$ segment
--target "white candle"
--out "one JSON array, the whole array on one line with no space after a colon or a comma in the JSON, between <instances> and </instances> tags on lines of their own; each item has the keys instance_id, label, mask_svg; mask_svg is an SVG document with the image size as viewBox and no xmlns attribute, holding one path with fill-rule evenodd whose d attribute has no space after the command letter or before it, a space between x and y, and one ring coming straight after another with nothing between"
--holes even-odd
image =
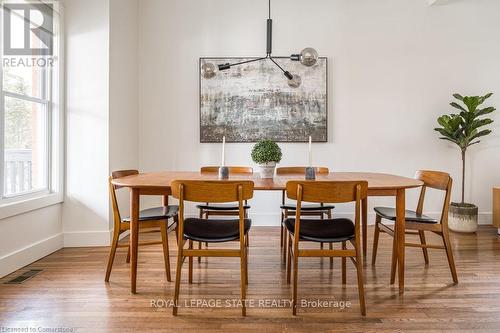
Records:
<instances>
[{"instance_id":1,"label":"white candle","mask_svg":"<svg viewBox=\"0 0 500 333\"><path fill-rule=\"evenodd\" d=\"M223 136L222 147L222 157L221 166L225 166L225 136Z\"/></svg>"},{"instance_id":2,"label":"white candle","mask_svg":"<svg viewBox=\"0 0 500 333\"><path fill-rule=\"evenodd\" d=\"M309 167L312 167L312 138L313 137L309 136L309 142L308 153L309 157L308 155L309 161Z\"/></svg>"}]
</instances>

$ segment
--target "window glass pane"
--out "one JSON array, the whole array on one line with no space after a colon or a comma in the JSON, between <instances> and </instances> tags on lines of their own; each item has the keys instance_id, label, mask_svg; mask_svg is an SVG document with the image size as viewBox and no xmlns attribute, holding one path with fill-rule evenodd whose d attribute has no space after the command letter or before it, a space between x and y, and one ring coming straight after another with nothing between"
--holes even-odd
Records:
<instances>
[{"instance_id":1,"label":"window glass pane","mask_svg":"<svg viewBox=\"0 0 500 333\"><path fill-rule=\"evenodd\" d=\"M37 66L32 67L19 65L20 64L11 63L3 67L3 87L4 91L38 98L42 99L46 96L43 90L43 80L45 68ZM9 60L15 59L14 57Z\"/></svg>"},{"instance_id":2,"label":"window glass pane","mask_svg":"<svg viewBox=\"0 0 500 333\"><path fill-rule=\"evenodd\" d=\"M48 165L47 152L47 114L45 106L41 104L5 96L5 120L4 143L5 147L4 156L4 195L8 196L41 189L47 188L47 169Z\"/></svg>"}]
</instances>

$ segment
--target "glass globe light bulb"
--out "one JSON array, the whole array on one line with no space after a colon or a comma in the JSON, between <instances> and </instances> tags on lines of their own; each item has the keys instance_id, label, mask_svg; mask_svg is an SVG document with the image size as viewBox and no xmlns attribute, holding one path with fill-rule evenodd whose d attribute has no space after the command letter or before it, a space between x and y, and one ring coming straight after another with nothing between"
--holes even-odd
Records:
<instances>
[{"instance_id":1,"label":"glass globe light bulb","mask_svg":"<svg viewBox=\"0 0 500 333\"><path fill-rule=\"evenodd\" d=\"M202 77L206 79L210 79L214 77L215 76L217 71L216 66L212 63L204 63L201 67L201 73Z\"/></svg>"},{"instance_id":2,"label":"glass globe light bulb","mask_svg":"<svg viewBox=\"0 0 500 333\"><path fill-rule=\"evenodd\" d=\"M293 74L293 78L289 80L288 81L288 85L292 88L298 88L301 84L301 77L299 75L295 74Z\"/></svg>"},{"instance_id":3,"label":"glass globe light bulb","mask_svg":"<svg viewBox=\"0 0 500 333\"><path fill-rule=\"evenodd\" d=\"M317 62L318 58L318 54L316 50L312 48L306 48L301 51L300 56L300 62L304 65L309 67L315 65Z\"/></svg>"}]
</instances>

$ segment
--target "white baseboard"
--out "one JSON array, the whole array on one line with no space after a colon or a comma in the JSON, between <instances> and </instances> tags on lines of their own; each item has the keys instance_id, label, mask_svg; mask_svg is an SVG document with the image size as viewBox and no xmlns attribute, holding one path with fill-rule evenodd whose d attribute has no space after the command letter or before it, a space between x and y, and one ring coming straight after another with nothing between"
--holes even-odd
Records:
<instances>
[{"instance_id":1,"label":"white baseboard","mask_svg":"<svg viewBox=\"0 0 500 333\"><path fill-rule=\"evenodd\" d=\"M64 247L81 247L104 246L109 246L111 242L112 229L109 231L90 231L68 232L64 232Z\"/></svg>"},{"instance_id":2,"label":"white baseboard","mask_svg":"<svg viewBox=\"0 0 500 333\"><path fill-rule=\"evenodd\" d=\"M46 239L42 240L6 255L0 258L0 278L5 276L44 257L62 248L63 246L63 234L60 233Z\"/></svg>"}]
</instances>

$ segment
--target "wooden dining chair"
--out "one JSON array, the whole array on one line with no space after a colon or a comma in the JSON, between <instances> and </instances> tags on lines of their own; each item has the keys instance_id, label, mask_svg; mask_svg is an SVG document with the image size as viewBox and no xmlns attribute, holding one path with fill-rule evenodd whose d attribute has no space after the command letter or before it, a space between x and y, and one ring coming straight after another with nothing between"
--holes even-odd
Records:
<instances>
[{"instance_id":1,"label":"wooden dining chair","mask_svg":"<svg viewBox=\"0 0 500 333\"><path fill-rule=\"evenodd\" d=\"M237 204L233 203L227 204L217 204L206 202L207 203L200 204L196 206L199 210L199 217L208 219L211 216L238 216L239 212L239 208ZM253 173L253 167L237 166L228 166L229 175L240 174L240 175L251 176ZM219 166L206 166L200 168L200 174L211 174L216 175L219 171ZM247 211L251 208L248 204L247 200L245 200L244 205L245 216L248 217ZM198 243L198 248L201 249L202 243ZM247 246L249 246L249 239L247 236ZM198 262L201 262L201 257L198 257ZM204 245L208 248L208 242Z\"/></svg>"},{"instance_id":2,"label":"wooden dining chair","mask_svg":"<svg viewBox=\"0 0 500 333\"><path fill-rule=\"evenodd\" d=\"M281 217L281 232L280 245L283 251L283 261L286 262L287 249L286 242L287 241L286 232L284 221L290 214L293 215L296 209L296 205L292 203L286 203L285 189L282 192ZM335 207L332 205L326 205L323 203L318 204L313 204L303 205L302 210L302 216L317 216L324 220L325 214L328 219L332 219L332 211ZM276 171L277 176L303 175L305 176L306 167L278 167ZM315 173L318 175L328 175L330 170L326 167L315 167ZM323 244L320 244L322 249Z\"/></svg>"},{"instance_id":3,"label":"wooden dining chair","mask_svg":"<svg viewBox=\"0 0 500 333\"><path fill-rule=\"evenodd\" d=\"M161 241L155 241L139 242L139 246L162 244L163 248L163 253L167 280L171 281L170 263L169 256L168 231L176 229L178 216L178 206L174 205L168 205L168 202L164 202L165 206L151 208L139 211L139 233L161 232ZM135 175L139 173L137 170L122 170L113 172L109 179L109 186L110 200L112 205L114 225L113 236L105 278L105 282L109 282L111 272L117 247L128 247L127 264L130 260L130 248L128 243L119 243L120 235L130 229L130 218L126 217L122 218L119 210L116 193L120 186L112 185L111 180L131 175Z\"/></svg>"},{"instance_id":4,"label":"wooden dining chair","mask_svg":"<svg viewBox=\"0 0 500 333\"><path fill-rule=\"evenodd\" d=\"M240 257L240 272L242 315L246 315L245 299L248 280L247 257L247 249L245 240L251 226L251 219L245 218L244 201L253 198L254 185L253 181L226 181L176 180L171 183L173 196L179 200L178 245L178 250L173 316L177 315L182 265L186 256L189 262L188 282L192 284L193 274L193 257ZM185 218L184 211L185 201L194 202L206 202L221 203L238 202L238 219L215 219ZM217 248L203 249L193 249L193 241L212 243L219 243L235 241L239 241L238 249ZM188 249L184 248L187 241Z\"/></svg>"},{"instance_id":5,"label":"wooden dining chair","mask_svg":"<svg viewBox=\"0 0 500 333\"><path fill-rule=\"evenodd\" d=\"M367 196L368 183L364 181L288 181L286 185L286 194L289 199L296 200L297 204L294 218L285 218L285 226L287 230L288 246L287 283L290 283L292 266L293 271L292 311L295 316L297 312L298 257L342 257L342 284L346 284L346 257L350 258L356 267L361 314L366 316L363 275L363 269L360 227L361 203ZM322 203L320 202L339 203L355 202L354 222L346 218L335 218L327 221L330 223L321 223L321 219L302 219L302 202ZM303 241L334 244L335 243L342 243L341 249L302 249L299 244ZM353 248L348 249L347 242L351 243Z\"/></svg>"},{"instance_id":6,"label":"wooden dining chair","mask_svg":"<svg viewBox=\"0 0 500 333\"><path fill-rule=\"evenodd\" d=\"M448 227L448 212L450 204L452 185L452 179L448 173L436 171L421 170L416 172L415 178L423 182L417 206L416 211L406 210L405 215L405 233L410 234L418 235L421 243L404 243L408 247L418 247L422 248L425 264L429 264L428 253L427 249L442 249L446 251L449 266L454 283L458 283L457 274L453 256ZM372 265L375 265L380 231L386 233L393 237L393 247L391 271L391 283L395 282L396 260L396 241L394 237L394 227L382 223L382 219L386 219L392 221L396 221L396 209L389 207L375 207L376 217L372 258ZM434 189L445 192L440 220L438 220L423 214L425 196L427 188ZM425 231L432 232L441 236L444 246L426 244Z\"/></svg>"}]
</instances>

